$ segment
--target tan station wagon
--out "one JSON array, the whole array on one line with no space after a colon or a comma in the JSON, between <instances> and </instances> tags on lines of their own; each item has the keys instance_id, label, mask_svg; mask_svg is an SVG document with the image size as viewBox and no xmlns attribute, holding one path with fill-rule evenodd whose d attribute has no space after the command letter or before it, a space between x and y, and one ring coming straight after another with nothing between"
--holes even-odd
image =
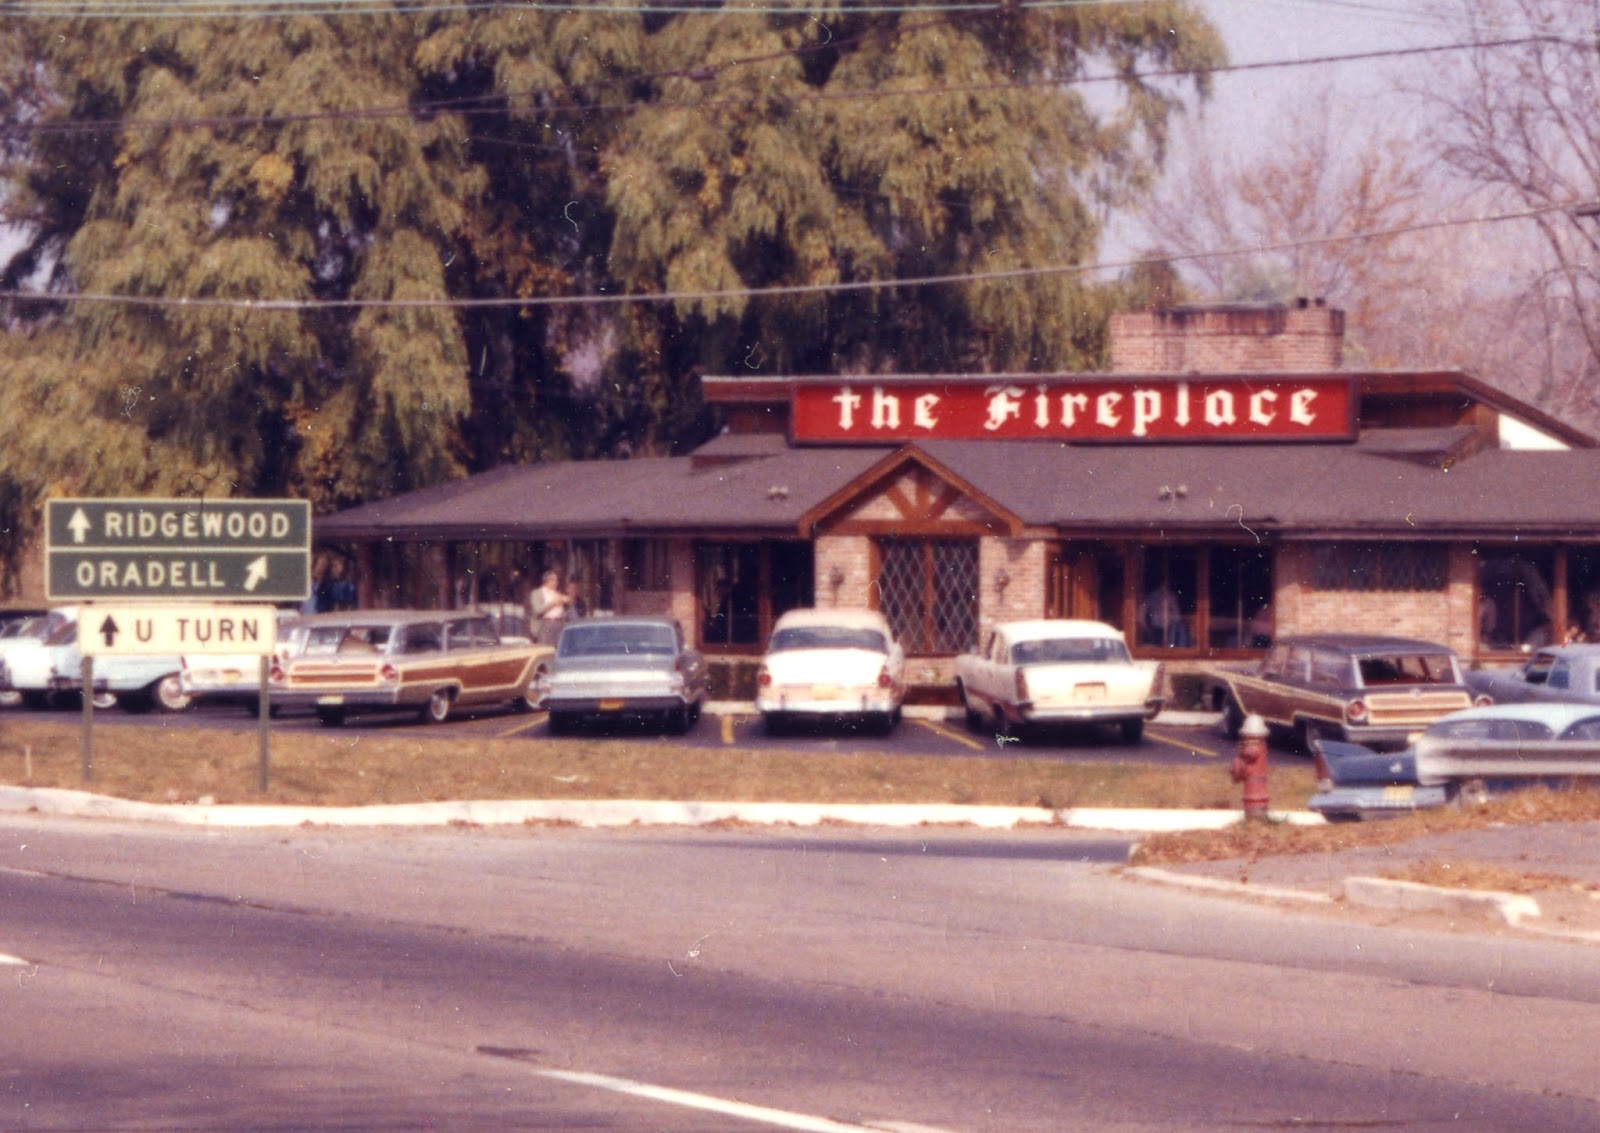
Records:
<instances>
[{"instance_id":1,"label":"tan station wagon","mask_svg":"<svg viewBox=\"0 0 1600 1133\"><path fill-rule=\"evenodd\" d=\"M1235 738L1246 716L1257 715L1274 729L1289 733L1307 751L1312 737L1338 739L1374 747L1405 745L1410 737L1444 715L1490 701L1487 697L1476 698L1464 681L1454 654L1448 647L1428 642L1394 637L1332 634L1278 639L1257 667L1246 671L1217 670L1217 694L1228 734Z\"/></svg>"},{"instance_id":2,"label":"tan station wagon","mask_svg":"<svg viewBox=\"0 0 1600 1133\"><path fill-rule=\"evenodd\" d=\"M480 612L407 611L358 611L334 622L322 619L311 628L299 656L273 671L272 701L281 708L313 708L324 725L336 726L352 713L412 710L425 722L443 723L456 708L509 703L520 709L532 708L534 683L540 666L554 651L548 646L502 640L489 616Z\"/></svg>"}]
</instances>

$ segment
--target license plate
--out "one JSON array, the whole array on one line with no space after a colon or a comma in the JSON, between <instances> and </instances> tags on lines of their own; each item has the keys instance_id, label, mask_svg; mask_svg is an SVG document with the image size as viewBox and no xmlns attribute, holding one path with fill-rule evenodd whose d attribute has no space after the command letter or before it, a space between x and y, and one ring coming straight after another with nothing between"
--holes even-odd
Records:
<instances>
[{"instance_id":1,"label":"license plate","mask_svg":"<svg viewBox=\"0 0 1600 1133\"><path fill-rule=\"evenodd\" d=\"M317 702L319 705L334 706L338 706L343 704L345 698L341 695L326 695L318 698Z\"/></svg>"},{"instance_id":2,"label":"license plate","mask_svg":"<svg viewBox=\"0 0 1600 1133\"><path fill-rule=\"evenodd\" d=\"M613 712L622 710L625 703L624 699L618 698L600 699L598 706L599 710L605 712Z\"/></svg>"},{"instance_id":3,"label":"license plate","mask_svg":"<svg viewBox=\"0 0 1600 1133\"><path fill-rule=\"evenodd\" d=\"M1414 799L1414 787L1409 785L1390 785L1383 788L1383 801L1394 803L1411 803Z\"/></svg>"},{"instance_id":4,"label":"license plate","mask_svg":"<svg viewBox=\"0 0 1600 1133\"><path fill-rule=\"evenodd\" d=\"M831 700L839 698L840 694L840 689L836 686L813 686L812 693L813 698L819 700Z\"/></svg>"},{"instance_id":5,"label":"license plate","mask_svg":"<svg viewBox=\"0 0 1600 1133\"><path fill-rule=\"evenodd\" d=\"M1102 684L1081 684L1074 687L1073 698L1079 701L1102 701L1106 699L1107 693L1106 686Z\"/></svg>"}]
</instances>

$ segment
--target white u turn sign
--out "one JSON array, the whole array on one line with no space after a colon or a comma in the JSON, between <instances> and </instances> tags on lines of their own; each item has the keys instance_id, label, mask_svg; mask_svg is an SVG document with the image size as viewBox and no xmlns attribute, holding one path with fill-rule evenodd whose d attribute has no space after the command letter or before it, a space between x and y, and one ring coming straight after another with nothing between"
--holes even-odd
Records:
<instances>
[{"instance_id":1,"label":"white u turn sign","mask_svg":"<svg viewBox=\"0 0 1600 1133\"><path fill-rule=\"evenodd\" d=\"M79 648L84 655L152 654L175 655L223 654L268 655L276 648L278 611L272 606L232 605L200 606L96 605L81 607L78 622Z\"/></svg>"}]
</instances>

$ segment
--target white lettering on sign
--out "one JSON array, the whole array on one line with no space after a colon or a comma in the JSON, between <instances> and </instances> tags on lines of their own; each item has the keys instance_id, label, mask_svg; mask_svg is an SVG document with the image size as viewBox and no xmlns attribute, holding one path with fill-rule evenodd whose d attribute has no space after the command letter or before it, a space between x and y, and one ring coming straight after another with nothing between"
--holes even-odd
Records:
<instances>
[{"instance_id":1,"label":"white lettering on sign","mask_svg":"<svg viewBox=\"0 0 1600 1133\"><path fill-rule=\"evenodd\" d=\"M170 589L185 590L225 589L228 583L220 576L217 562L212 560L151 560L140 562L83 559L75 565L75 582L80 589L96 589L109 592Z\"/></svg>"},{"instance_id":2,"label":"white lettering on sign","mask_svg":"<svg viewBox=\"0 0 1600 1133\"><path fill-rule=\"evenodd\" d=\"M187 539L286 539L290 533L291 519L284 512L158 509L108 510L103 519L103 538L113 541L146 541L160 537L168 540Z\"/></svg>"},{"instance_id":3,"label":"white lettering on sign","mask_svg":"<svg viewBox=\"0 0 1600 1133\"><path fill-rule=\"evenodd\" d=\"M1277 381L1267 386L1241 378L1226 385L1189 381L1129 381L1108 389L1105 381L1064 388L1062 383L996 384L979 387L943 386L936 392L914 385L835 386L807 406L829 406L818 415L808 407L806 423L796 429L802 439L887 439L912 436L1042 438L1218 440L1234 437L1345 436L1345 430L1327 425L1324 412L1323 394L1325 386Z\"/></svg>"}]
</instances>

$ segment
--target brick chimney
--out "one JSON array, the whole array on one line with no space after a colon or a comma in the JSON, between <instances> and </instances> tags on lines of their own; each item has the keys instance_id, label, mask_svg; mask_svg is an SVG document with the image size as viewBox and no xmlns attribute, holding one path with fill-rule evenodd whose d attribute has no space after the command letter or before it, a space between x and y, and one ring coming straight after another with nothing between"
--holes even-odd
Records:
<instances>
[{"instance_id":1,"label":"brick chimney","mask_svg":"<svg viewBox=\"0 0 1600 1133\"><path fill-rule=\"evenodd\" d=\"M1291 306L1243 304L1201 305L1114 313L1110 325L1112 371L1118 373L1232 373L1337 370L1341 367L1345 312L1328 307L1322 300L1301 300Z\"/></svg>"}]
</instances>

